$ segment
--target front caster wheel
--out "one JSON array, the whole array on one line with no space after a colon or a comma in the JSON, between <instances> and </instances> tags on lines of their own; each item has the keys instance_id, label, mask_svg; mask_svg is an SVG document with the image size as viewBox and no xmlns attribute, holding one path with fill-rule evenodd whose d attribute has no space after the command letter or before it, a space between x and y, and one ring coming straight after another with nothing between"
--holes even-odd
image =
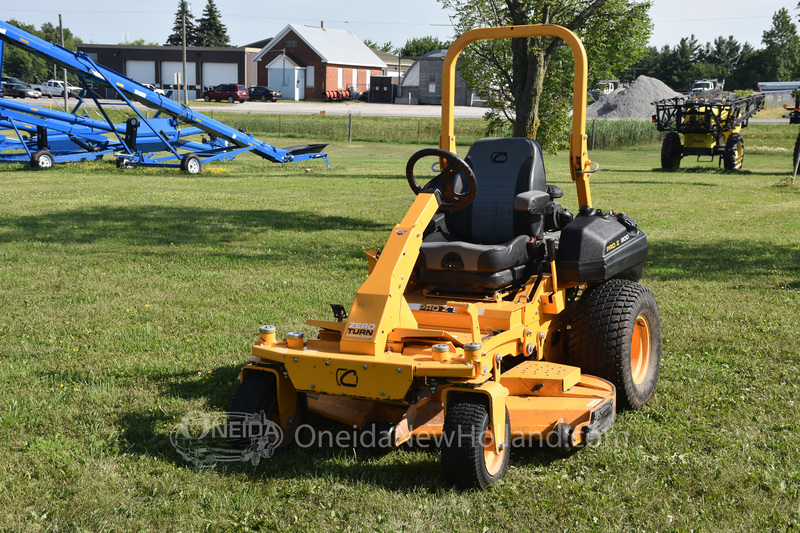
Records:
<instances>
[{"instance_id":1,"label":"front caster wheel","mask_svg":"<svg viewBox=\"0 0 800 533\"><path fill-rule=\"evenodd\" d=\"M494 448L494 437L490 424L489 410L482 398L469 394L462 394L449 402L442 433L441 459L444 476L446 480L460 488L467 489L475 488L482 489L487 487L503 477L508 467L510 452L510 419L507 408L505 414L505 448L497 454Z\"/></svg>"}]
</instances>

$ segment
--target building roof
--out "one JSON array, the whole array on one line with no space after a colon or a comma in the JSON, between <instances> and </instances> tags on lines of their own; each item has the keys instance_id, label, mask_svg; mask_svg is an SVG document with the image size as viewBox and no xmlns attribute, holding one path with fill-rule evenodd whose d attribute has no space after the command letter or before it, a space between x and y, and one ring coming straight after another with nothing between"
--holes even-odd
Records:
<instances>
[{"instance_id":1,"label":"building roof","mask_svg":"<svg viewBox=\"0 0 800 533\"><path fill-rule=\"evenodd\" d=\"M379 68L386 68L386 64L367 46L350 31L289 24L277 35L254 57L254 61L260 60L272 47L280 42L287 33L293 32L321 58L324 63Z\"/></svg>"}]
</instances>

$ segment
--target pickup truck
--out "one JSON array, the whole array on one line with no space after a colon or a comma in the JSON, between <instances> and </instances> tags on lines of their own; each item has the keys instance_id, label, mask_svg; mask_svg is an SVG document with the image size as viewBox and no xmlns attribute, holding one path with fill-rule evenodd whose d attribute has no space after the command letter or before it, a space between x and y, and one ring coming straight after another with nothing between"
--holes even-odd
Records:
<instances>
[{"instance_id":1,"label":"pickup truck","mask_svg":"<svg viewBox=\"0 0 800 533\"><path fill-rule=\"evenodd\" d=\"M41 92L43 96L64 96L64 85L62 81L58 80L49 80L43 85L39 85L33 86ZM76 87L68 84L68 97L77 97L81 91L81 87Z\"/></svg>"}]
</instances>

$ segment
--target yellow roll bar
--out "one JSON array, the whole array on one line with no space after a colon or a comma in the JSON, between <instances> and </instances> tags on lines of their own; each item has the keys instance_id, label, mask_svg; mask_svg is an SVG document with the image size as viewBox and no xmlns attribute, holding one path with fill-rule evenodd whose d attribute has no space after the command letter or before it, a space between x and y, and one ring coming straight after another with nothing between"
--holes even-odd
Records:
<instances>
[{"instance_id":1,"label":"yellow roll bar","mask_svg":"<svg viewBox=\"0 0 800 533\"><path fill-rule=\"evenodd\" d=\"M555 36L566 42L571 48L575 61L572 130L570 141L570 164L572 180L576 182L579 205L592 205L589 181L592 163L588 158L587 139L585 132L587 93L587 79L588 67L585 49L577 36L566 28L556 25L525 25L521 26L478 28L464 33L451 45L444 60L442 89L442 118L440 148L455 153L456 149L454 130L454 94L456 61L463 50L468 44L479 40L505 38L521 38L545 36Z\"/></svg>"}]
</instances>

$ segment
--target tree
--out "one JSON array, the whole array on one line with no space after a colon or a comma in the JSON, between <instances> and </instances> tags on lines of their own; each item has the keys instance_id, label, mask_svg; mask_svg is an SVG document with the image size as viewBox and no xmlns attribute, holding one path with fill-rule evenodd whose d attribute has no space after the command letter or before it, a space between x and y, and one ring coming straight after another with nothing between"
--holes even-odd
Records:
<instances>
[{"instance_id":1,"label":"tree","mask_svg":"<svg viewBox=\"0 0 800 533\"><path fill-rule=\"evenodd\" d=\"M800 38L797 33L797 26L791 20L788 9L782 8L773 15L771 28L763 32L762 39L770 66L769 71L770 77L775 81L790 81L800 73L800 64L798 58L800 51Z\"/></svg>"},{"instance_id":2,"label":"tree","mask_svg":"<svg viewBox=\"0 0 800 533\"><path fill-rule=\"evenodd\" d=\"M226 26L221 21L221 15L213 0L208 0L203 12L203 16L198 20L197 31L197 46L218 47L227 47L231 46Z\"/></svg>"},{"instance_id":3,"label":"tree","mask_svg":"<svg viewBox=\"0 0 800 533\"><path fill-rule=\"evenodd\" d=\"M447 49L451 43L447 41L441 41L437 38L432 36L427 36L425 37L409 39L403 47L399 51L399 55L409 57L420 57L430 52L443 49Z\"/></svg>"},{"instance_id":4,"label":"tree","mask_svg":"<svg viewBox=\"0 0 800 533\"><path fill-rule=\"evenodd\" d=\"M183 42L183 9L187 3L183 0L179 0L172 32L167 39L164 45L171 46L182 46ZM187 46L197 46L197 27L192 13L187 8L186 15L186 42Z\"/></svg>"},{"instance_id":5,"label":"tree","mask_svg":"<svg viewBox=\"0 0 800 533\"><path fill-rule=\"evenodd\" d=\"M459 67L461 74L473 90L482 90L491 92L487 104L490 108L488 115L494 125L505 120L513 124L515 136L533 137L549 152L567 145L568 111L571 103L573 62L570 51L561 40L554 37L538 37L528 39L497 40L475 43L468 48ZM589 60L590 81L607 77L631 65L643 55L652 27L648 14L650 3L633 0L565 0L555 3L550 0L506 0L502 4L496 0L440 0L443 5L456 13L453 19L457 35L473 28L487 26L515 26L529 24L559 24L577 33L583 40Z\"/></svg>"},{"instance_id":6,"label":"tree","mask_svg":"<svg viewBox=\"0 0 800 533\"><path fill-rule=\"evenodd\" d=\"M40 84L50 78L63 76L60 68L54 70L54 65L13 45L9 44L3 47L3 58L2 65L3 75L7 76L16 77L22 80ZM32 25L23 23L14 19L8 19L8 23L26 32L52 43L61 44L61 39L59 27L49 22L43 23L39 31ZM83 42L80 38L74 35L69 28L64 28L64 46L69 49L74 50Z\"/></svg>"},{"instance_id":7,"label":"tree","mask_svg":"<svg viewBox=\"0 0 800 533\"><path fill-rule=\"evenodd\" d=\"M396 50L394 46L391 42L387 42L381 45L368 39L364 39L364 44L369 47L383 52L392 53L396 53Z\"/></svg>"}]
</instances>

